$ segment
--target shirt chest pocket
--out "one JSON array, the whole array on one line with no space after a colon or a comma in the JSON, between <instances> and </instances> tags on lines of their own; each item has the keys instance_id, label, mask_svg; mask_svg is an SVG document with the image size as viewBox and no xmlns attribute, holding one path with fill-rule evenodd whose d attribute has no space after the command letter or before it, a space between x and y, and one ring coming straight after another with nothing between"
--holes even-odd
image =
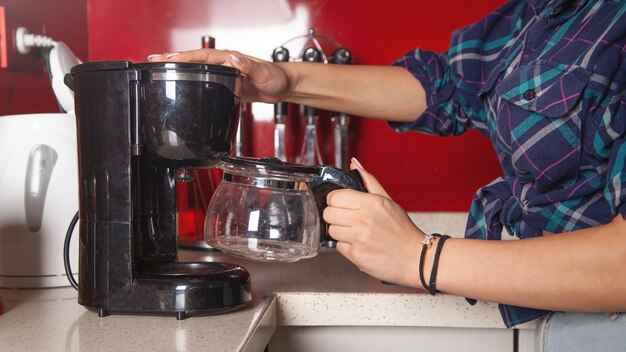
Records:
<instances>
[{"instance_id":1,"label":"shirt chest pocket","mask_svg":"<svg viewBox=\"0 0 626 352\"><path fill-rule=\"evenodd\" d=\"M591 74L581 67L544 61L537 61L530 64L514 69L496 86L494 99L496 136L509 152L512 170L523 181L534 182L538 190L543 191L575 182L580 165L581 151L581 125L584 118L581 106L581 98Z\"/></svg>"}]
</instances>

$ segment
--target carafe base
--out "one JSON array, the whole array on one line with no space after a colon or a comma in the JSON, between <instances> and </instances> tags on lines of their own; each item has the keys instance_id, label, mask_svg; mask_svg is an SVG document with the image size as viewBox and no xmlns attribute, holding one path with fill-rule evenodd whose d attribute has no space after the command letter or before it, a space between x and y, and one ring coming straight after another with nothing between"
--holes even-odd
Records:
<instances>
[{"instance_id":1,"label":"carafe base","mask_svg":"<svg viewBox=\"0 0 626 352\"><path fill-rule=\"evenodd\" d=\"M268 239L260 239L242 236L229 236L217 239L213 238L208 241L209 245L222 251L227 254L234 256L258 261L271 262L294 262L303 259L314 257L319 253L319 246L313 247L311 245L299 243L280 241Z\"/></svg>"}]
</instances>

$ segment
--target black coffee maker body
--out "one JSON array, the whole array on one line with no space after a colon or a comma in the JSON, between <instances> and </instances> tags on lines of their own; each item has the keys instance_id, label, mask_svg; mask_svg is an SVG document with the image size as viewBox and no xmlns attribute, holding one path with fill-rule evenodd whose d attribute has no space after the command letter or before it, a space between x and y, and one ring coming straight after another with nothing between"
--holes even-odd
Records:
<instances>
[{"instance_id":1,"label":"black coffee maker body","mask_svg":"<svg viewBox=\"0 0 626 352\"><path fill-rule=\"evenodd\" d=\"M78 133L80 238L79 245L79 303L98 312L102 316L110 314L174 314L179 319L192 315L216 314L238 309L251 300L249 273L240 266L222 263L182 263L177 261L176 182L185 178L187 168L211 167L230 152L237 126L240 101L241 77L238 71L228 67L186 63L151 63L135 64L123 61L89 63L76 66L66 77L66 84L74 90Z\"/></svg>"}]
</instances>

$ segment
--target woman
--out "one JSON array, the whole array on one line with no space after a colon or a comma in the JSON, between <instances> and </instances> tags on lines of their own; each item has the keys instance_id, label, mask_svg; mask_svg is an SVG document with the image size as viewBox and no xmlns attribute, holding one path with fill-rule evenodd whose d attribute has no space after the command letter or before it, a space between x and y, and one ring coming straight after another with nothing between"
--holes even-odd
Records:
<instances>
[{"instance_id":1,"label":"woman","mask_svg":"<svg viewBox=\"0 0 626 352\"><path fill-rule=\"evenodd\" d=\"M541 334L543 347L561 350L619 350L626 344L626 321L623 315L560 313L549 312L626 312L626 102L626 2L605 0L531 0L509 2L480 21L455 33L448 54L413 50L389 67L327 65L311 63L271 63L234 52L203 50L149 56L150 61L192 61L229 65L239 69L245 77L243 99L268 103L286 101L355 115L388 120L399 131L415 130L442 135L458 134L475 127L491 139L505 174L478 191L472 205L465 239L460 239L432 238L417 228L374 178L355 159L350 166L362 172L369 194L344 189L330 193L323 218L330 224L329 233L338 241L337 250L362 270L381 280L500 303L503 320L508 327L543 317L547 334ZM503 227L522 241L483 241L499 239ZM612 338L594 340L593 328L599 328Z\"/></svg>"}]
</instances>

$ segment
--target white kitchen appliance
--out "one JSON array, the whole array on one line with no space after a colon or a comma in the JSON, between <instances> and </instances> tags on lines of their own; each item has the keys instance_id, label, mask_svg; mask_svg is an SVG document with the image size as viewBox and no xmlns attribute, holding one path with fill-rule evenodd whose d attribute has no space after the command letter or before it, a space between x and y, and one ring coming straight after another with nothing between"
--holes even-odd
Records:
<instances>
[{"instance_id":1,"label":"white kitchen appliance","mask_svg":"<svg viewBox=\"0 0 626 352\"><path fill-rule=\"evenodd\" d=\"M73 97L70 90L62 84L63 76L73 66L80 62L64 44L59 42L50 51L49 62L52 85L60 105L67 113L49 113L0 116L0 287L16 288L69 286L69 282L65 274L63 258L63 247L67 228L78 209L78 180L76 126ZM78 236L73 236L74 241L70 244L70 262L77 268L77 246Z\"/></svg>"}]
</instances>

